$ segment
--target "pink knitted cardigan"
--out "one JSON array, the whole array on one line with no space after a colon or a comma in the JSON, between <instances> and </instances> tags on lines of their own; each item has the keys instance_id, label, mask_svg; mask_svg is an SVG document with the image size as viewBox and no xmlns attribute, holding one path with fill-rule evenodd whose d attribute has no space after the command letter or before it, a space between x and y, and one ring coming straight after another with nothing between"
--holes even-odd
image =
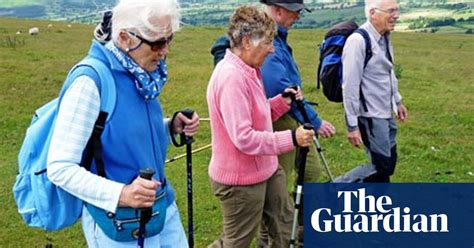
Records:
<instances>
[{"instance_id":1,"label":"pink knitted cardigan","mask_svg":"<svg viewBox=\"0 0 474 248\"><path fill-rule=\"evenodd\" d=\"M227 185L251 185L265 181L276 171L278 164L277 155L294 149L290 130L278 132L273 132L272 123L291 109L281 94L271 99L267 99L264 90L260 70L250 67L228 49L224 58L216 67L211 77L207 91L208 106L211 123L212 145L212 155L209 167L209 175L214 181Z\"/></svg>"}]
</instances>

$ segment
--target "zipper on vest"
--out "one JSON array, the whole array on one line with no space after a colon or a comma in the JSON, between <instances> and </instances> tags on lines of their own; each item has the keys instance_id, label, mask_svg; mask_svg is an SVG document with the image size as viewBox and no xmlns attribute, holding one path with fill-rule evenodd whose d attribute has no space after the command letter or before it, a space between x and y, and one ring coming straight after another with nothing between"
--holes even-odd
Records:
<instances>
[{"instance_id":1,"label":"zipper on vest","mask_svg":"<svg viewBox=\"0 0 474 248\"><path fill-rule=\"evenodd\" d=\"M154 165L157 169L158 163L156 156L155 142L153 134L153 127L151 121L151 116L149 108L149 101L147 100L145 100L146 107L147 113L148 122L150 133L151 140L152 144L153 152Z\"/></svg>"}]
</instances>

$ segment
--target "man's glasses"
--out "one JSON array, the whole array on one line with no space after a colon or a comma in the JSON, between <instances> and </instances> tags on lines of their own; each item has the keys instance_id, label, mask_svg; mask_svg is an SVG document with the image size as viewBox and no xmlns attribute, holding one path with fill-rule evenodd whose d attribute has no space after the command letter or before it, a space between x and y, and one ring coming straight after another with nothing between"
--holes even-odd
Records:
<instances>
[{"instance_id":1,"label":"man's glasses","mask_svg":"<svg viewBox=\"0 0 474 248\"><path fill-rule=\"evenodd\" d=\"M142 42L150 46L151 50L156 52L162 49L171 42L173 38L173 34L166 38L159 39L155 41L151 41L147 40L140 36L134 33L129 31L128 33L133 36L137 38Z\"/></svg>"},{"instance_id":2,"label":"man's glasses","mask_svg":"<svg viewBox=\"0 0 474 248\"><path fill-rule=\"evenodd\" d=\"M400 14L400 9L398 8L385 9L379 8L373 8L375 9L388 14L394 16L392 15Z\"/></svg>"}]
</instances>

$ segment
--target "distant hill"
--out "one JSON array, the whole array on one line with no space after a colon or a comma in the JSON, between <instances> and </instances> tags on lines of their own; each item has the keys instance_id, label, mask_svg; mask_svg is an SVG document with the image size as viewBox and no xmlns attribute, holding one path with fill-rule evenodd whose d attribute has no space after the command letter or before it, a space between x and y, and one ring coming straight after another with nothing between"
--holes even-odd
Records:
<instances>
[{"instance_id":1,"label":"distant hill","mask_svg":"<svg viewBox=\"0 0 474 248\"><path fill-rule=\"evenodd\" d=\"M397 31L438 32L471 33L474 27L473 19L474 15L473 10L474 2L466 0L436 0L426 1L404 0L399 2L402 8L400 23L397 27ZM0 5L0 16L5 16L25 18L57 20L69 22L94 24L99 22L103 11L111 8L117 0L1 0ZM295 24L295 28L327 28L341 21L350 19L360 23L365 22L364 9L364 1L320 0L305 0L307 6L314 11L310 13L304 13L301 19ZM180 4L182 8L183 23L190 25L205 25L218 26L227 25L229 17L236 7L243 4L251 4L258 5L258 1L254 0L180 0Z\"/></svg>"}]
</instances>

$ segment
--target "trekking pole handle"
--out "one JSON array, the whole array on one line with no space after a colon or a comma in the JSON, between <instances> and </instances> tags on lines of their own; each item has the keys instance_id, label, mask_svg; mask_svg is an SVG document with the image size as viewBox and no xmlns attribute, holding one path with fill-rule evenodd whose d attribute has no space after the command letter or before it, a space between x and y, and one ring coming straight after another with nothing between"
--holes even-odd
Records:
<instances>
[{"instance_id":1,"label":"trekking pole handle","mask_svg":"<svg viewBox=\"0 0 474 248\"><path fill-rule=\"evenodd\" d=\"M144 246L144 242L146 235L146 229L145 225L147 224L150 219L152 215L152 210L151 206L146 208L141 208L140 213L139 226L136 239L137 238L138 239L137 248L143 248ZM155 172L153 169L149 168L143 168L145 169L140 169L140 177L147 180L151 180Z\"/></svg>"},{"instance_id":2,"label":"trekking pole handle","mask_svg":"<svg viewBox=\"0 0 474 248\"><path fill-rule=\"evenodd\" d=\"M145 225L149 220L151 216L151 214L152 208L150 207L148 208L141 208L141 212L140 221L141 225ZM140 177L147 180L151 180L155 172L153 169L149 168L143 168L145 169L140 169Z\"/></svg>"},{"instance_id":3,"label":"trekking pole handle","mask_svg":"<svg viewBox=\"0 0 474 248\"><path fill-rule=\"evenodd\" d=\"M194 115L194 110L188 108L181 111L181 112L186 118L191 119L192 119L193 113ZM191 143L194 142L194 138L193 140L192 136L186 136L187 143Z\"/></svg>"},{"instance_id":4,"label":"trekking pole handle","mask_svg":"<svg viewBox=\"0 0 474 248\"><path fill-rule=\"evenodd\" d=\"M153 169L149 168L143 168L145 169L140 169L140 177L147 180L151 180L155 172ZM153 208L142 208L143 211L150 211L150 215L151 213L151 209ZM148 222L148 218L147 216L144 220L140 220L143 221Z\"/></svg>"},{"instance_id":5,"label":"trekking pole handle","mask_svg":"<svg viewBox=\"0 0 474 248\"><path fill-rule=\"evenodd\" d=\"M287 98L285 97L290 97L292 101L296 101L295 94L288 92L284 92L283 94L282 92L282 97ZM298 86L295 84L291 85L288 88L294 89L296 91L298 90Z\"/></svg>"},{"instance_id":6,"label":"trekking pole handle","mask_svg":"<svg viewBox=\"0 0 474 248\"><path fill-rule=\"evenodd\" d=\"M308 123L304 123L303 126L304 129L307 130L314 130L314 126L312 124ZM300 148L301 150L301 155L305 157L307 156L305 155L309 152L309 148L307 147L302 147ZM306 157L304 160L306 161Z\"/></svg>"},{"instance_id":7,"label":"trekking pole handle","mask_svg":"<svg viewBox=\"0 0 474 248\"><path fill-rule=\"evenodd\" d=\"M304 123L303 126L304 129L309 130L314 130L314 126L312 124L308 123Z\"/></svg>"},{"instance_id":8,"label":"trekking pole handle","mask_svg":"<svg viewBox=\"0 0 474 248\"><path fill-rule=\"evenodd\" d=\"M182 115L184 115L189 119L191 119L194 113L194 110L188 108L183 110L180 112L184 114Z\"/></svg>"},{"instance_id":9,"label":"trekking pole handle","mask_svg":"<svg viewBox=\"0 0 474 248\"><path fill-rule=\"evenodd\" d=\"M284 97L290 97L292 102L295 102L297 107L303 116L304 122L309 123L310 123L310 120L305 109L304 103L303 100L298 100L295 98L295 94L287 92L285 92L281 95ZM287 88L291 88L297 91L298 90L298 86L295 84L291 85Z\"/></svg>"},{"instance_id":10,"label":"trekking pole handle","mask_svg":"<svg viewBox=\"0 0 474 248\"><path fill-rule=\"evenodd\" d=\"M155 171L153 169L149 168L144 168L146 169L141 169L140 172L140 177L148 180L151 180L153 176L155 173Z\"/></svg>"}]
</instances>

